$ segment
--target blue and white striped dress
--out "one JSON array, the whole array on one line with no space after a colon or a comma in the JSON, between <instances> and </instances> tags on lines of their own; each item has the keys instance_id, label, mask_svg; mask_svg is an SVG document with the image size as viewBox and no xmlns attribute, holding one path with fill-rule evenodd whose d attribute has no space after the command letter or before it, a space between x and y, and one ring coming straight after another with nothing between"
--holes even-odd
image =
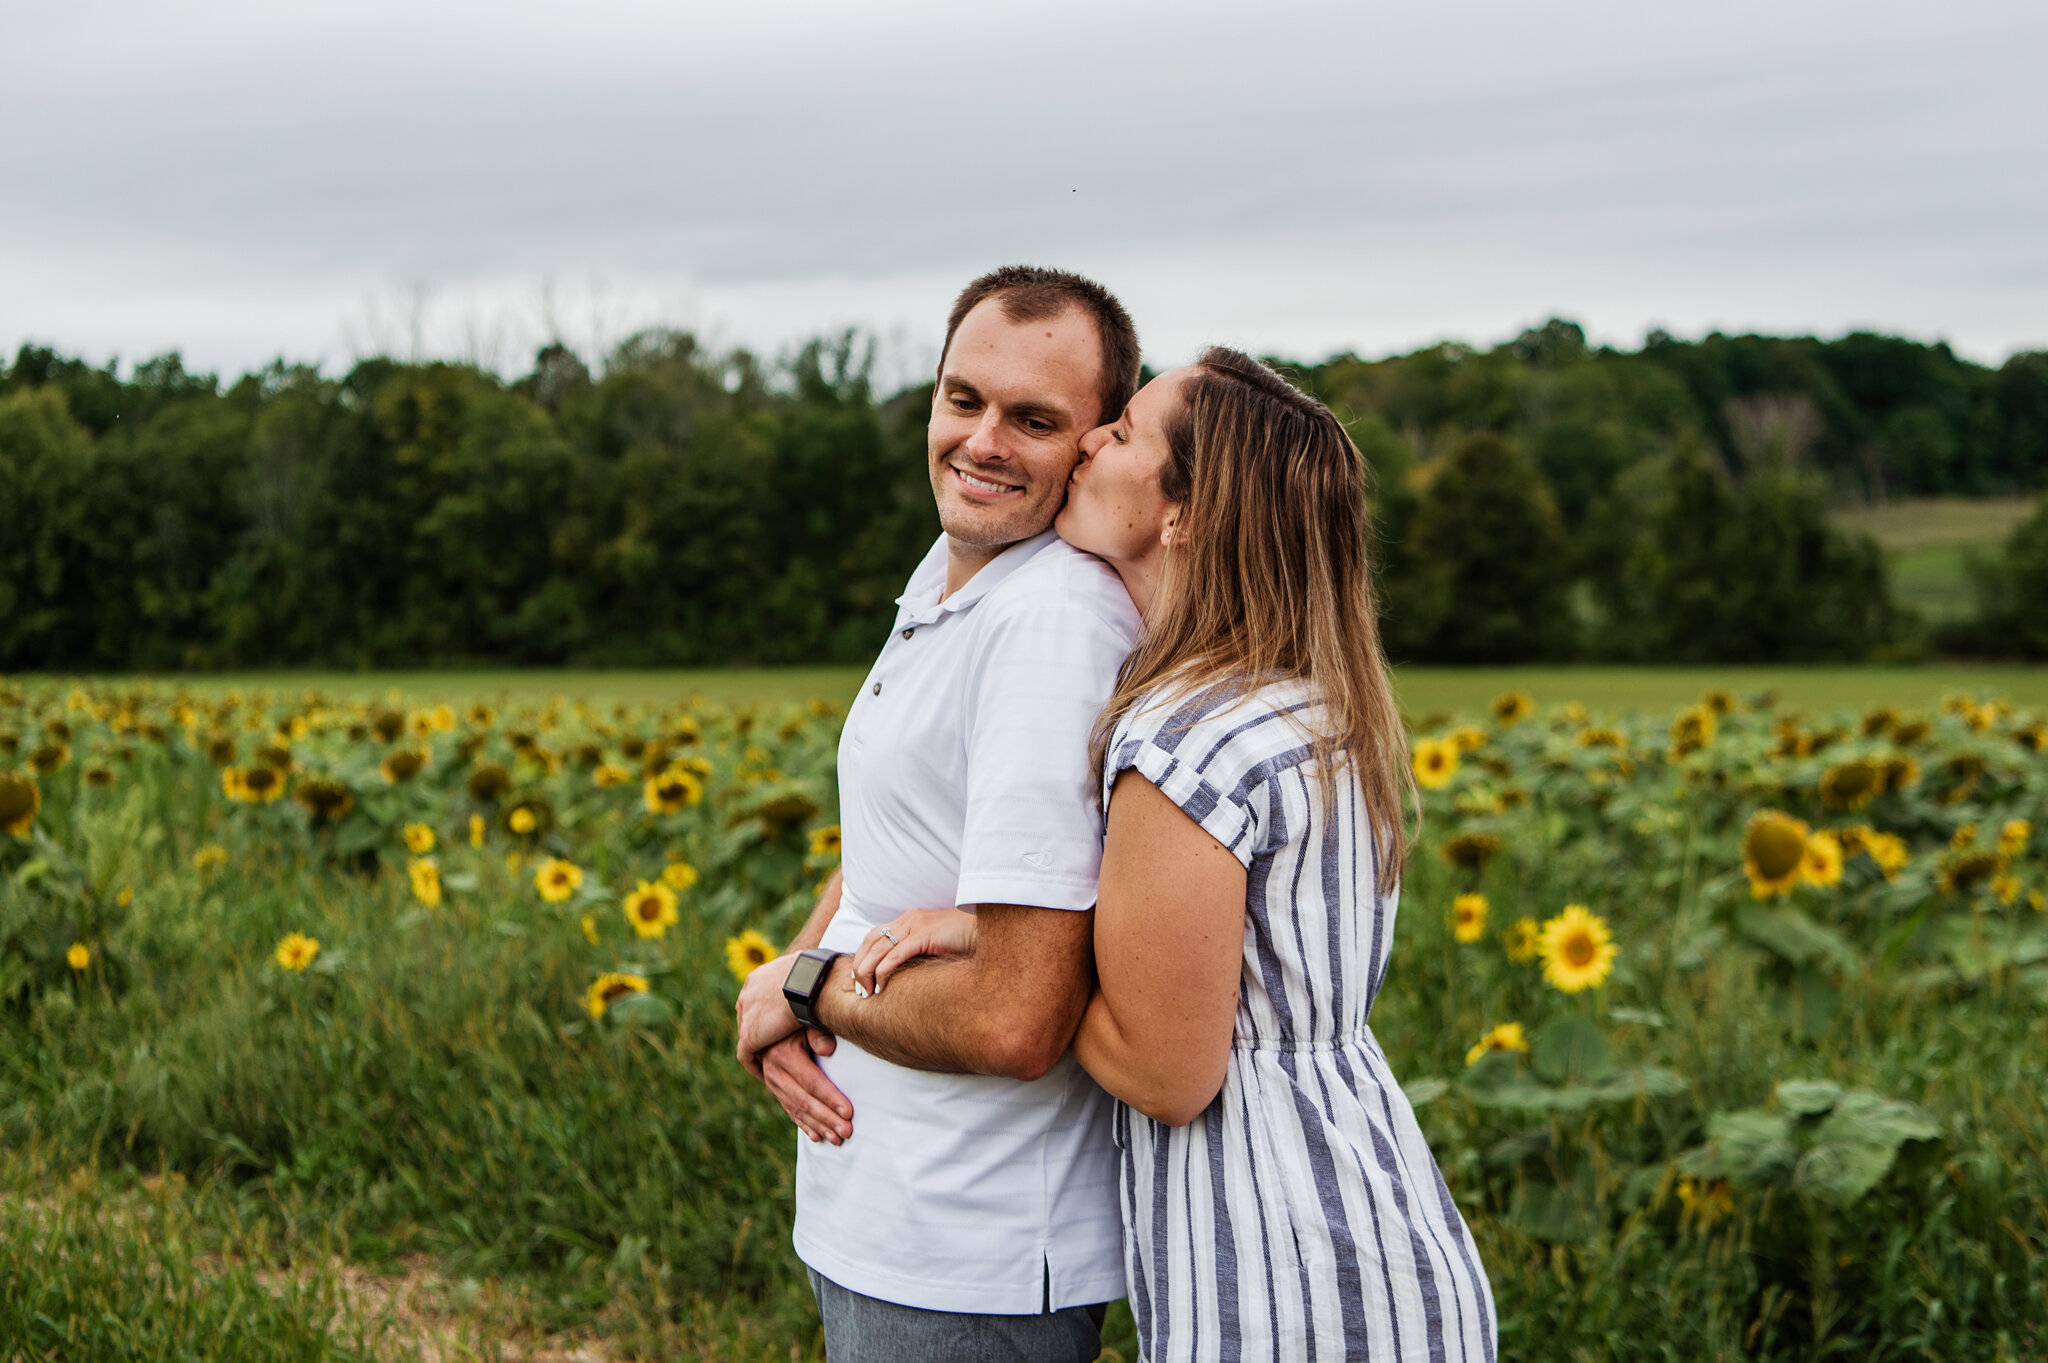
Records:
<instances>
[{"instance_id":1,"label":"blue and white striped dress","mask_svg":"<svg viewBox=\"0 0 2048 1363\"><path fill-rule=\"evenodd\" d=\"M1104 807L1119 772L1136 769L1238 857L1248 870L1243 973L1227 1076L1218 1098L1189 1126L1168 1128L1119 1103L1113 1127L1120 1154L1127 1285L1146 1360L1495 1360L1496 1326L1488 1282L1468 1231L1366 1018L1388 968L1397 897L1375 893L1377 857L1356 779L1338 779L1333 804L1322 799L1302 720L1314 717L1305 686L1281 681L1244 694L1234 687L1133 708L1113 733L1105 764Z\"/></svg>"}]
</instances>

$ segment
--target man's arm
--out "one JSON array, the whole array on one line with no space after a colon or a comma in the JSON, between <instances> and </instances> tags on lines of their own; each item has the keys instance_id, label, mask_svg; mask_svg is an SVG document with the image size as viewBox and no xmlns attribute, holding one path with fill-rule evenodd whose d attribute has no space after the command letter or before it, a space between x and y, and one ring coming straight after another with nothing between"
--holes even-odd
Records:
<instances>
[{"instance_id":1,"label":"man's arm","mask_svg":"<svg viewBox=\"0 0 2048 1363\"><path fill-rule=\"evenodd\" d=\"M800 1029L751 1057L742 1052L741 1059L772 1092L791 1119L812 1141L825 1140L838 1145L851 1134L852 1105L825 1075L813 1057L832 1053L834 1038L824 1033ZM843 885L842 873L836 867L821 887L820 896L810 918L785 950L785 956L818 945L840 907Z\"/></svg>"},{"instance_id":2,"label":"man's arm","mask_svg":"<svg viewBox=\"0 0 2048 1363\"><path fill-rule=\"evenodd\" d=\"M1046 1073L1070 1045L1092 989L1092 912L996 904L979 906L975 948L969 956L922 958L892 975L885 993L860 999L853 991L851 955L836 959L817 1007L826 1028L890 1062L931 1072L984 1074L1031 1081Z\"/></svg>"}]
</instances>

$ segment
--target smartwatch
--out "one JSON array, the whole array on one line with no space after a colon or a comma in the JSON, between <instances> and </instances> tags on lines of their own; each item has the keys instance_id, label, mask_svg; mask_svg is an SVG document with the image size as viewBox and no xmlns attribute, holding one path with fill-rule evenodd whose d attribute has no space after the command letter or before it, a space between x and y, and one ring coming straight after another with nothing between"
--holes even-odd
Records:
<instances>
[{"instance_id":1,"label":"smartwatch","mask_svg":"<svg viewBox=\"0 0 2048 1363\"><path fill-rule=\"evenodd\" d=\"M824 988L831 964L843 953L819 948L812 948L798 952L783 984L783 993L792 1013L805 1026L826 1031L815 1010L815 1005Z\"/></svg>"}]
</instances>

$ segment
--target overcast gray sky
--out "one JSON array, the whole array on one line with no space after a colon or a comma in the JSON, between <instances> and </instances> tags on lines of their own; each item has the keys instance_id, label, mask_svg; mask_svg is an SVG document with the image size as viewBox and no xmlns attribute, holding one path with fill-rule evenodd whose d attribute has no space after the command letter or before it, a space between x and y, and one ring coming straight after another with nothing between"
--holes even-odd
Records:
<instances>
[{"instance_id":1,"label":"overcast gray sky","mask_svg":"<svg viewBox=\"0 0 2048 1363\"><path fill-rule=\"evenodd\" d=\"M858 323L884 337L887 367L907 374L933 358L950 294L982 268L1019 259L1081 269L1123 294L1155 363L1177 362L1211 339L1310 359L1346 347L1376 355L1450 336L1490 343L1555 313L1580 319L1597 338L1634 346L1648 328L1837 333L1861 326L1937 338L1987 361L2048 344L2048 11L2039 0L1823 3L1795 0L1352 3L1066 0L971 5L904 0L732 4L212 0L0 0L0 346L33 339L100 361L182 348L190 364L234 373L281 355L338 368L372 351L466 355L517 372L551 329L587 353L662 321L769 350L823 329Z\"/></svg>"}]
</instances>

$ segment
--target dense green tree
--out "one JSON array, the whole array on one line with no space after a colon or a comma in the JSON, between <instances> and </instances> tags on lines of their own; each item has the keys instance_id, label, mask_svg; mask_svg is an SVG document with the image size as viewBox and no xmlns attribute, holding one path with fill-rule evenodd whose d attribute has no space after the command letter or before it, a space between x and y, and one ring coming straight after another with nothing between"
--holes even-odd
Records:
<instances>
[{"instance_id":1,"label":"dense green tree","mask_svg":"<svg viewBox=\"0 0 2048 1363\"><path fill-rule=\"evenodd\" d=\"M1790 662L1865 658L1890 638L1894 624L1880 552L1867 537L1848 537L1828 526L1821 487L1813 476L1793 470L1766 470L1738 484L1695 442L1686 442L1661 459L1640 465L1599 511L1588 543L1589 578L1600 614L1590 642L1598 655L1647 661L1698 662Z\"/></svg>"},{"instance_id":2,"label":"dense green tree","mask_svg":"<svg viewBox=\"0 0 2048 1363\"><path fill-rule=\"evenodd\" d=\"M224 385L169 353L122 371L24 345L0 376L0 667L40 669L515 661L658 664L860 659L879 639L904 576L937 531L924 468L928 386L886 398L872 390L866 344L852 334L822 339L772 362L659 329L629 338L595 365L554 343L512 382L470 366L368 359L338 377L280 363ZM1996 370L1900 337L1653 336L1635 353L1590 344L1576 323L1554 318L1491 350L1448 341L1405 355L1285 367L1344 420L1368 461L1390 648L1407 658L1852 656L1886 636L1881 587L1868 549L1828 535L1820 514L1830 500L2032 490L2048 482L2048 354L2017 354ZM1949 642L1979 652L2014 646L1986 628ZM2016 588L1999 576L1986 598L2009 604Z\"/></svg>"},{"instance_id":3,"label":"dense green tree","mask_svg":"<svg viewBox=\"0 0 2048 1363\"><path fill-rule=\"evenodd\" d=\"M1569 648L1570 624L1565 595L1574 574L1558 515L1541 475L1531 461L1498 435L1482 431L1468 436L1442 460L1421 496L1409 528L1413 546L1404 558L1405 575L1388 578L1388 631L1400 653L1425 660L1460 663L1497 663L1558 656Z\"/></svg>"}]
</instances>

